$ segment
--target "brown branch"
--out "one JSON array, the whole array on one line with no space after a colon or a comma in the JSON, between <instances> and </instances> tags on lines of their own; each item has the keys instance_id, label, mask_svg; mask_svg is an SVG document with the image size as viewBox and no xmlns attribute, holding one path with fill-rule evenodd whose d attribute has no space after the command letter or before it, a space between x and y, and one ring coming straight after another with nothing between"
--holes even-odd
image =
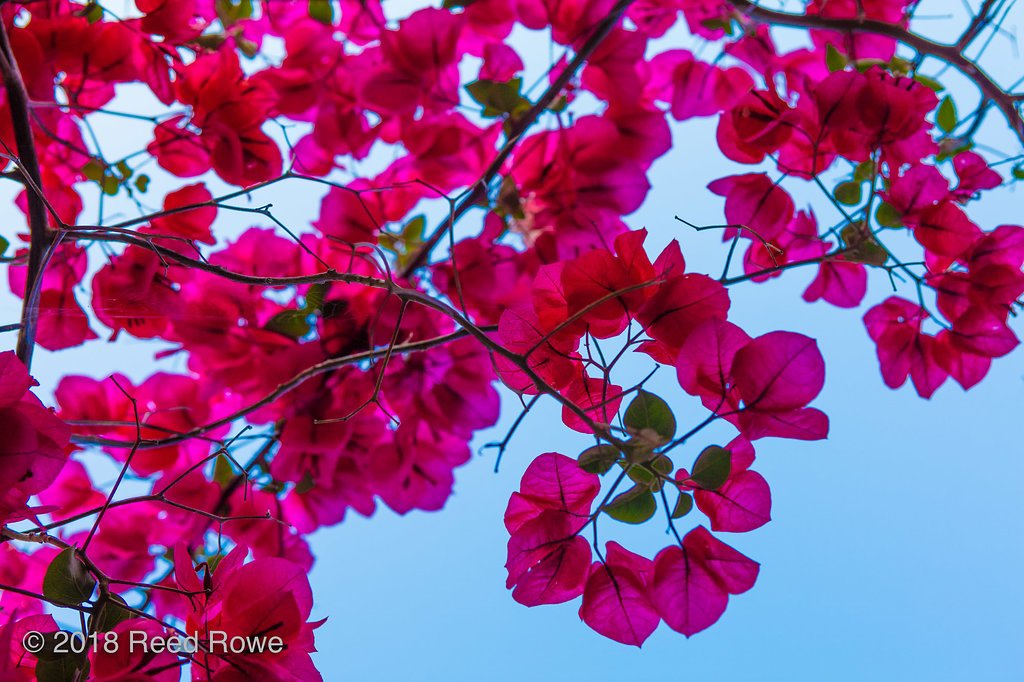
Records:
<instances>
[{"instance_id":1,"label":"brown branch","mask_svg":"<svg viewBox=\"0 0 1024 682\"><path fill-rule=\"evenodd\" d=\"M864 18L844 18L815 15L800 15L763 8L750 0L728 0L741 14L756 22L798 28L828 30L845 33L865 33L890 37L912 48L922 55L928 55L946 62L960 71L980 89L985 99L990 100L1002 113L1019 141L1024 145L1024 119L1015 105L1014 97L1009 94L974 61L966 57L958 44L945 44L934 41L895 24Z\"/></svg>"},{"instance_id":2,"label":"brown branch","mask_svg":"<svg viewBox=\"0 0 1024 682\"><path fill-rule=\"evenodd\" d=\"M27 195L30 246L26 284L17 347L17 356L30 370L34 347L38 313L38 303L41 281L55 233L49 227L46 207L41 197L29 190ZM41 174L30 122L29 97L11 46L5 23L0 22L0 65L12 121L20 167L26 181L42 189Z\"/></svg>"},{"instance_id":3,"label":"brown branch","mask_svg":"<svg viewBox=\"0 0 1024 682\"><path fill-rule=\"evenodd\" d=\"M261 399L218 420L198 427L188 432L177 433L161 439L143 439L139 449L146 449L179 443L202 435L225 424L229 424L274 401L313 377L335 370L343 366L382 357L388 353L388 349L376 349L330 359L307 368L287 381L281 384ZM419 341L393 346L392 352L411 352L429 349L470 335L464 330L458 330L448 334ZM72 440L77 443L115 447L131 447L135 444L131 442L86 435L74 435Z\"/></svg>"}]
</instances>

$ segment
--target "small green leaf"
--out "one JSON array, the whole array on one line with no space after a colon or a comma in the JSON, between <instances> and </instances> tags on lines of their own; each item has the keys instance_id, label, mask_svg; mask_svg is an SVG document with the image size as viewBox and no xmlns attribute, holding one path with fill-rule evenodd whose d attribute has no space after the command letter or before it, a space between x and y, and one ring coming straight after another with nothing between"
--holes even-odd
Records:
<instances>
[{"instance_id":1,"label":"small green leaf","mask_svg":"<svg viewBox=\"0 0 1024 682\"><path fill-rule=\"evenodd\" d=\"M860 204L863 196L861 183L855 181L841 182L834 190L834 195L837 201L848 206L854 206Z\"/></svg>"},{"instance_id":2,"label":"small green leaf","mask_svg":"<svg viewBox=\"0 0 1024 682\"><path fill-rule=\"evenodd\" d=\"M875 213L875 219L877 224L881 227L894 228L898 228L903 226L903 220L901 214L890 203L882 201L878 206Z\"/></svg>"},{"instance_id":3,"label":"small green leaf","mask_svg":"<svg viewBox=\"0 0 1024 682\"><path fill-rule=\"evenodd\" d=\"M210 33L198 36L193 42L202 48L213 51L219 50L220 47L226 42L227 38L223 33Z\"/></svg>"},{"instance_id":4,"label":"small green leaf","mask_svg":"<svg viewBox=\"0 0 1024 682\"><path fill-rule=\"evenodd\" d=\"M947 95L942 100L938 108L936 116L936 122L941 131L946 133L950 133L957 127L958 119L956 108L951 96Z\"/></svg>"},{"instance_id":5,"label":"small green leaf","mask_svg":"<svg viewBox=\"0 0 1024 682\"><path fill-rule=\"evenodd\" d=\"M2 236L0 236L0 257L4 254L10 245L8 240Z\"/></svg>"},{"instance_id":6,"label":"small green leaf","mask_svg":"<svg viewBox=\"0 0 1024 682\"><path fill-rule=\"evenodd\" d=\"M134 185L139 192L143 193L147 192L150 181L150 177L145 174L141 174L136 177L134 181Z\"/></svg>"},{"instance_id":7,"label":"small green leaf","mask_svg":"<svg viewBox=\"0 0 1024 682\"><path fill-rule=\"evenodd\" d=\"M445 9L462 8L468 7L479 0L444 0L444 1L441 7Z\"/></svg>"},{"instance_id":8,"label":"small green leaf","mask_svg":"<svg viewBox=\"0 0 1024 682\"><path fill-rule=\"evenodd\" d=\"M853 64L857 71L863 73L874 67L879 66L883 67L887 66L887 62L874 58L866 58L857 60Z\"/></svg>"},{"instance_id":9,"label":"small green leaf","mask_svg":"<svg viewBox=\"0 0 1024 682\"><path fill-rule=\"evenodd\" d=\"M117 194L121 185L118 179L112 175L108 175L103 177L101 184L102 192L107 195L112 196Z\"/></svg>"},{"instance_id":10,"label":"small green leaf","mask_svg":"<svg viewBox=\"0 0 1024 682\"><path fill-rule=\"evenodd\" d=\"M843 258L847 261L879 266L884 265L888 258L888 253L871 233L865 236L862 231L853 225L847 225L839 234L847 246Z\"/></svg>"},{"instance_id":11,"label":"small green leaf","mask_svg":"<svg viewBox=\"0 0 1024 682\"><path fill-rule=\"evenodd\" d=\"M308 313L303 310L285 310L273 316L265 325L265 329L279 333L296 339L301 338L309 334L311 330L311 326L308 320Z\"/></svg>"},{"instance_id":12,"label":"small green leaf","mask_svg":"<svg viewBox=\"0 0 1024 682\"><path fill-rule=\"evenodd\" d=\"M235 33L235 42L241 53L246 57L250 59L254 58L259 52L259 45L253 41L240 34Z\"/></svg>"},{"instance_id":13,"label":"small green leaf","mask_svg":"<svg viewBox=\"0 0 1024 682\"><path fill-rule=\"evenodd\" d=\"M234 468L229 459L222 454L215 459L213 475L213 481L224 487L228 485L234 480L235 476Z\"/></svg>"},{"instance_id":14,"label":"small green leaf","mask_svg":"<svg viewBox=\"0 0 1024 682\"><path fill-rule=\"evenodd\" d=\"M894 75L900 77L908 75L913 67L913 63L899 56L893 56L890 60L888 64L889 71Z\"/></svg>"},{"instance_id":15,"label":"small green leaf","mask_svg":"<svg viewBox=\"0 0 1024 682\"><path fill-rule=\"evenodd\" d=\"M949 136L939 141L939 151L936 155L936 161L942 162L953 158L961 153L971 150L975 144L970 140L965 138Z\"/></svg>"},{"instance_id":16,"label":"small green leaf","mask_svg":"<svg viewBox=\"0 0 1024 682\"><path fill-rule=\"evenodd\" d=\"M701 452L694 464L690 479L700 487L709 490L716 490L724 484L729 476L731 468L731 455L729 451L719 446L709 446Z\"/></svg>"},{"instance_id":17,"label":"small green leaf","mask_svg":"<svg viewBox=\"0 0 1024 682\"><path fill-rule=\"evenodd\" d=\"M643 523L653 516L657 507L656 501L652 492L646 488L638 485L625 492L618 495L604 508L604 512L614 519L624 523L635 524Z\"/></svg>"},{"instance_id":18,"label":"small green leaf","mask_svg":"<svg viewBox=\"0 0 1024 682\"><path fill-rule=\"evenodd\" d=\"M684 517L691 511L694 505L693 497L686 493L680 492L679 496L671 515L672 520Z\"/></svg>"},{"instance_id":19,"label":"small green leaf","mask_svg":"<svg viewBox=\"0 0 1024 682\"><path fill-rule=\"evenodd\" d=\"M633 465L627 471L627 476L635 483L653 491L661 490L661 481L655 473L644 465Z\"/></svg>"},{"instance_id":20,"label":"small green leaf","mask_svg":"<svg viewBox=\"0 0 1024 682\"><path fill-rule=\"evenodd\" d=\"M566 109L568 105L568 97L563 94L557 97L547 108L550 111L554 113L560 113Z\"/></svg>"},{"instance_id":21,"label":"small green leaf","mask_svg":"<svg viewBox=\"0 0 1024 682\"><path fill-rule=\"evenodd\" d=\"M857 165L854 170L853 175L854 180L858 182L864 182L871 181L874 176L876 171L874 162L871 160L867 160Z\"/></svg>"},{"instance_id":22,"label":"small green leaf","mask_svg":"<svg viewBox=\"0 0 1024 682\"><path fill-rule=\"evenodd\" d=\"M303 310L311 314L322 309L326 294L327 289L325 284L317 283L313 283L307 290L304 300Z\"/></svg>"},{"instance_id":23,"label":"small green leaf","mask_svg":"<svg viewBox=\"0 0 1024 682\"><path fill-rule=\"evenodd\" d=\"M87 671L89 664L86 654L84 652L80 654L69 653L60 655L51 659L41 659L37 661L35 673L37 682L74 682L87 679Z\"/></svg>"},{"instance_id":24,"label":"small green leaf","mask_svg":"<svg viewBox=\"0 0 1024 682\"><path fill-rule=\"evenodd\" d=\"M826 53L825 58L827 67L830 72L842 71L849 62L848 58L842 53L830 42L826 48Z\"/></svg>"},{"instance_id":25,"label":"small green leaf","mask_svg":"<svg viewBox=\"0 0 1024 682\"><path fill-rule=\"evenodd\" d=\"M251 0L216 0L215 5L216 12L223 25L227 28L241 20L250 19L253 15L253 5Z\"/></svg>"},{"instance_id":26,"label":"small green leaf","mask_svg":"<svg viewBox=\"0 0 1024 682\"><path fill-rule=\"evenodd\" d=\"M581 453L578 458L578 464L581 469L589 473L601 475L607 473L619 458L620 454L619 450L614 446L607 444L601 444L589 448Z\"/></svg>"},{"instance_id":27,"label":"small green leaf","mask_svg":"<svg viewBox=\"0 0 1024 682\"><path fill-rule=\"evenodd\" d=\"M712 19L707 19L700 22L703 27L712 31L721 30L730 37L734 35L734 27L731 19L714 18Z\"/></svg>"},{"instance_id":28,"label":"small green leaf","mask_svg":"<svg viewBox=\"0 0 1024 682\"><path fill-rule=\"evenodd\" d=\"M1020 164L1013 167L1011 172L1015 180L1024 180L1024 164Z\"/></svg>"},{"instance_id":29,"label":"small green leaf","mask_svg":"<svg viewBox=\"0 0 1024 682\"><path fill-rule=\"evenodd\" d=\"M919 74L915 74L914 79L917 82L931 89L937 93L941 92L946 89L943 85L933 78Z\"/></svg>"},{"instance_id":30,"label":"small green leaf","mask_svg":"<svg viewBox=\"0 0 1024 682\"><path fill-rule=\"evenodd\" d=\"M299 494L303 494L307 493L315 487L315 481L310 471L306 470L303 475L302 479L295 485L294 492Z\"/></svg>"},{"instance_id":31,"label":"small green leaf","mask_svg":"<svg viewBox=\"0 0 1024 682\"><path fill-rule=\"evenodd\" d=\"M84 16L87 20L89 24L94 24L102 20L103 16L103 8L97 2L89 2L83 10L81 16Z\"/></svg>"},{"instance_id":32,"label":"small green leaf","mask_svg":"<svg viewBox=\"0 0 1024 682\"><path fill-rule=\"evenodd\" d=\"M88 179L94 182L101 183L108 172L105 164L98 159L92 158L82 168L83 175Z\"/></svg>"},{"instance_id":33,"label":"small green leaf","mask_svg":"<svg viewBox=\"0 0 1024 682\"><path fill-rule=\"evenodd\" d=\"M521 93L522 79L517 77L505 82L501 82L486 80L478 80L464 86L473 100L484 106L483 116L493 118L507 116L511 118L527 111L532 105Z\"/></svg>"},{"instance_id":34,"label":"small green leaf","mask_svg":"<svg viewBox=\"0 0 1024 682\"><path fill-rule=\"evenodd\" d=\"M669 406L662 398L641 389L625 411L624 421L627 431L634 435L639 435L648 432L655 434L654 442L659 445L666 443L672 439L676 431L676 420Z\"/></svg>"},{"instance_id":35,"label":"small green leaf","mask_svg":"<svg viewBox=\"0 0 1024 682\"><path fill-rule=\"evenodd\" d=\"M334 19L334 12L331 0L309 0L308 5L309 16L313 19L327 26L332 26Z\"/></svg>"},{"instance_id":36,"label":"small green leaf","mask_svg":"<svg viewBox=\"0 0 1024 682\"><path fill-rule=\"evenodd\" d=\"M122 597L112 593L98 603L88 626L89 632L105 632L113 630L117 625L133 617L133 613L124 607L128 606Z\"/></svg>"},{"instance_id":37,"label":"small green leaf","mask_svg":"<svg viewBox=\"0 0 1024 682\"><path fill-rule=\"evenodd\" d=\"M68 547L62 551L52 560L45 573L43 581L43 595L61 604L76 605L88 600L91 596L96 584L95 578L89 573L84 564L78 557L74 547Z\"/></svg>"},{"instance_id":38,"label":"small green leaf","mask_svg":"<svg viewBox=\"0 0 1024 682\"><path fill-rule=\"evenodd\" d=\"M675 467L673 461L665 455L659 455L647 464L653 470L663 476L667 477L671 475Z\"/></svg>"},{"instance_id":39,"label":"small green leaf","mask_svg":"<svg viewBox=\"0 0 1024 682\"><path fill-rule=\"evenodd\" d=\"M129 179L133 174L133 170L126 161L122 160L116 163L115 166L122 179Z\"/></svg>"}]
</instances>

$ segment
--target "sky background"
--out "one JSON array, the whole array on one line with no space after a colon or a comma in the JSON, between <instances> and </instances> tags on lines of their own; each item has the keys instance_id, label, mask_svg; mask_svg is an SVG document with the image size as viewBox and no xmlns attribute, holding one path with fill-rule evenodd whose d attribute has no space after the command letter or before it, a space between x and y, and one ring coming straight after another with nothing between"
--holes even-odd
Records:
<instances>
[{"instance_id":1,"label":"sky background","mask_svg":"<svg viewBox=\"0 0 1024 682\"><path fill-rule=\"evenodd\" d=\"M313 618L330 617L317 634L316 664L327 680L545 680L672 678L799 681L900 679L1009 681L1024 679L1024 462L1019 433L1024 402L1024 351L997 360L987 380L967 394L950 381L928 402L907 387L894 392L882 385L874 350L861 321L864 309L850 311L799 300L814 272L800 269L768 283L733 286L731 318L753 335L781 328L815 336L827 361L827 386L813 405L830 414L830 439L814 443L769 439L757 442L757 469L773 487L773 521L755 532L722 537L763 566L753 590L733 598L720 622L689 640L662 625L640 651L602 638L579 621L576 603L527 609L506 592L504 509L526 466L539 453L556 451L575 456L590 440L563 427L555 404L543 401L523 423L496 474L493 450L486 450L456 474L455 492L442 513L396 515L382 508L371 520L350 514L339 526L319 531L310 540L318 560L311 577L317 601ZM675 149L652 168L650 198L627 223L649 229L652 254L674 237L680 240L691 271L720 274L726 251L713 232L696 233L671 219L677 214L696 224L721 223L722 201L705 190L708 181L751 169L724 161L714 146L714 121L699 120L673 126ZM98 342L54 355L40 350L36 362L44 396L66 372L104 376L115 368L138 380L153 372L155 345L122 341L114 347ZM606 521L601 534L649 557L671 540L655 519L638 529ZM999 188L969 212L985 228L1023 221L1019 192ZM680 390L669 370L661 369L650 385L673 404L681 431L701 421L707 413ZM309 224L320 191L296 185L274 198L279 215L292 225ZM822 196L804 182L786 182L799 207L812 203L823 226L836 219ZM1008 83L1018 76L1020 61L1010 40L996 40L988 53ZM140 146L123 120L97 119L98 135L114 146ZM705 445L731 439L732 428L714 427L681 450L676 463L686 467ZM473 449L502 438L518 411L518 400L505 394L502 422L476 439ZM920 23L946 20L954 27L961 3L942 1ZM533 68L549 55L546 41L519 36ZM987 131L991 159L1014 143L996 124ZM875 271L866 301L877 304L892 292L886 278ZM16 319L17 303L4 292L0 299L3 321ZM151 105L126 91L119 102L126 111ZM943 75L969 105L971 94L952 73ZM640 357L623 376L640 376L652 367ZM418 3L388 3L390 16ZM695 512L683 520L682 530L703 518ZM1007 21L1007 28L1024 24L1019 11ZM180 359L158 366L183 372Z\"/></svg>"}]
</instances>

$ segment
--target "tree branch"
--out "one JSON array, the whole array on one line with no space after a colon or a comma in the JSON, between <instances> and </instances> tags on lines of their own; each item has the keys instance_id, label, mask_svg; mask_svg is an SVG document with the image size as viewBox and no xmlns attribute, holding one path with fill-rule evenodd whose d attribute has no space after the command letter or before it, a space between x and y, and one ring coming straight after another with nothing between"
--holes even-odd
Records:
<instances>
[{"instance_id":1,"label":"tree branch","mask_svg":"<svg viewBox=\"0 0 1024 682\"><path fill-rule=\"evenodd\" d=\"M55 233L49 228L46 207L42 197L31 191L26 191L30 234L30 245L26 285L17 344L17 355L26 367L31 369L38 315L38 300L41 281ZM42 190L41 175L30 122L29 97L12 49L5 24L0 21L0 65L12 121L21 172L27 176L26 180Z\"/></svg>"},{"instance_id":2,"label":"tree branch","mask_svg":"<svg viewBox=\"0 0 1024 682\"><path fill-rule=\"evenodd\" d=\"M441 239L467 211L479 203L486 196L488 184L498 175L502 166L511 155L525 133L551 104L618 23L633 0L620 0L579 49L571 61L526 113L513 121L507 136L507 141L490 164L482 177L462 199L448 216L425 241L400 272L399 279L405 279L416 269L422 266Z\"/></svg>"},{"instance_id":3,"label":"tree branch","mask_svg":"<svg viewBox=\"0 0 1024 682\"><path fill-rule=\"evenodd\" d=\"M1024 145L1024 119L1015 104L1015 98L994 81L977 63L964 55L960 45L939 43L895 24L864 18L845 18L814 15L800 15L763 8L750 0L728 0L740 13L753 21L767 24L799 28L827 30L848 33L866 33L890 37L916 50L919 54L928 55L946 62L960 71L980 89L984 97L992 102L1003 114L1018 140Z\"/></svg>"}]
</instances>

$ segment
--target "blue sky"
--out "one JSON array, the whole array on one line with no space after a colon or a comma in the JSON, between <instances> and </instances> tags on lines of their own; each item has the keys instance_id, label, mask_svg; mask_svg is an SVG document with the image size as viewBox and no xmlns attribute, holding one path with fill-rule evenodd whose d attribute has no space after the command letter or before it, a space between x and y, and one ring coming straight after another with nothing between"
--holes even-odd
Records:
<instances>
[{"instance_id":1,"label":"blue sky","mask_svg":"<svg viewBox=\"0 0 1024 682\"><path fill-rule=\"evenodd\" d=\"M1024 553L1024 466L1018 432L1024 395L1024 366L1020 350L998 361L983 384L966 393L950 382L925 402L908 387L892 392L882 384L873 347L861 323L862 312L805 303L798 297L814 272L795 271L768 284L732 287L732 317L753 335L783 327L816 337L828 364L826 387L815 404L832 417L830 439L815 444L771 439L759 441L756 468L770 481L773 493L773 521L757 531L724 538L763 565L752 591L734 598L719 623L688 640L663 625L640 650L616 644L590 631L577 617L578 603L529 609L514 602L503 587L506 534L501 519L509 495L534 455L553 450L575 456L588 440L560 426L558 412L550 402L526 419L496 475L490 450L458 472L455 493L442 513L399 517L384 511L370 520L355 517L313 536L320 558L312 576L323 614L331 616L317 638L324 644L319 663L329 679L474 680L540 680L640 678L652 674L722 680L1019 680L1024 673L1024 587L1019 579ZM718 273L725 251L715 238L685 230L670 217L686 209L711 223L721 205L702 188L732 166L707 161L712 150L686 147L711 138L712 124L699 121L680 127L681 148L654 169L652 197L629 223L649 227L657 244L678 236L692 268ZM603 534L649 555L670 541L656 519L637 529L606 522ZM666 373L653 381L676 408L682 430L705 416ZM1003 190L974 215L1003 221L1019 199ZM516 414L517 401L509 399L501 425L478 438L478 445L500 438ZM725 427L695 441L678 461L694 457L704 445L732 437ZM886 279L875 272L867 301L879 301L891 293Z\"/></svg>"}]
</instances>

